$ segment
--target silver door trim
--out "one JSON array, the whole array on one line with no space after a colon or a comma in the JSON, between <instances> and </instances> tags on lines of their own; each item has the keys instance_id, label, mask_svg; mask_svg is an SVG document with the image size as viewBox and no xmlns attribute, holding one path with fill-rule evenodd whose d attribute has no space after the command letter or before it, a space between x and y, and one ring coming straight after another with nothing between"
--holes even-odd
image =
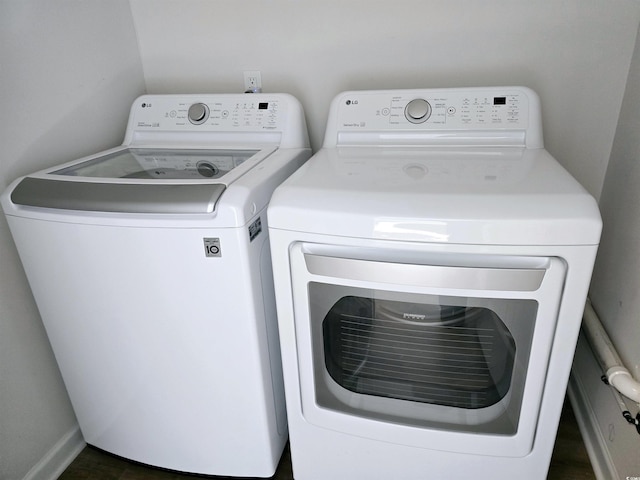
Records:
<instances>
[{"instance_id":1,"label":"silver door trim","mask_svg":"<svg viewBox=\"0 0 640 480\"><path fill-rule=\"evenodd\" d=\"M546 269L521 268L497 268L402 264L389 262L342 258L304 253L307 269L311 274L351 280L426 287L502 291L534 291L540 288Z\"/></svg>"}]
</instances>

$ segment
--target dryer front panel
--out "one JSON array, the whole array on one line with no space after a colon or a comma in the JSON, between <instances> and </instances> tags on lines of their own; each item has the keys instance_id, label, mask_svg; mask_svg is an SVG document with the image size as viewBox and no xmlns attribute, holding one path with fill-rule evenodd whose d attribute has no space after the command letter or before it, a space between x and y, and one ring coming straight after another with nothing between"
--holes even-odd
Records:
<instances>
[{"instance_id":1,"label":"dryer front panel","mask_svg":"<svg viewBox=\"0 0 640 480\"><path fill-rule=\"evenodd\" d=\"M566 269L564 262L556 258L434 254L395 252L382 249L354 249L297 243L290 249L303 414L314 425L372 438L440 450L504 456L525 456L532 448L546 371L557 315Z\"/></svg>"}]
</instances>

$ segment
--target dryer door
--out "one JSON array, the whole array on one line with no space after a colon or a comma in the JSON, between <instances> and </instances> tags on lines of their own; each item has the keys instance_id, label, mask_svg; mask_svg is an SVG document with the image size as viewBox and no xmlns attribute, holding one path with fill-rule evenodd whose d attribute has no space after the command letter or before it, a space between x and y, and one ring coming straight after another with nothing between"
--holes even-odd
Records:
<instances>
[{"instance_id":1,"label":"dryer door","mask_svg":"<svg viewBox=\"0 0 640 480\"><path fill-rule=\"evenodd\" d=\"M298 243L291 250L292 270L303 414L310 423L348 433L427 448L491 455L524 456L531 450L566 267L563 261L556 258L429 254L403 251L396 256L386 250L337 248Z\"/></svg>"}]
</instances>

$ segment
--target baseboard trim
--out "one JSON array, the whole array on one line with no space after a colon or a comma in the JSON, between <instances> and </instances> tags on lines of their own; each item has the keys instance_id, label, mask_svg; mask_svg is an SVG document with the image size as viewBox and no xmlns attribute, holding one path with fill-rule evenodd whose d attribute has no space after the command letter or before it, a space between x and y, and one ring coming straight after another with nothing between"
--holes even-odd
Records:
<instances>
[{"instance_id":1,"label":"baseboard trim","mask_svg":"<svg viewBox=\"0 0 640 480\"><path fill-rule=\"evenodd\" d=\"M606 445L594 418L594 414L584 390L574 375L571 375L567 391L581 435L597 480L609 480L613 478L611 460L607 454Z\"/></svg>"},{"instance_id":2,"label":"baseboard trim","mask_svg":"<svg viewBox=\"0 0 640 480\"><path fill-rule=\"evenodd\" d=\"M611 387L605 386L600 379L601 370L582 332L577 345L576 353L567 391L582 438L595 474L598 480L610 480L620 478L618 468L610 450L610 443L602 430L601 423L620 422L622 418L618 413L618 407L616 403L612 408L608 399ZM597 413L594 404L594 400L599 405L607 405L606 409ZM627 426L623 425L622 433Z\"/></svg>"},{"instance_id":3,"label":"baseboard trim","mask_svg":"<svg viewBox=\"0 0 640 480\"><path fill-rule=\"evenodd\" d=\"M22 480L56 480L79 454L84 448L86 444L80 430L79 426L76 425L59 440L26 475Z\"/></svg>"}]
</instances>

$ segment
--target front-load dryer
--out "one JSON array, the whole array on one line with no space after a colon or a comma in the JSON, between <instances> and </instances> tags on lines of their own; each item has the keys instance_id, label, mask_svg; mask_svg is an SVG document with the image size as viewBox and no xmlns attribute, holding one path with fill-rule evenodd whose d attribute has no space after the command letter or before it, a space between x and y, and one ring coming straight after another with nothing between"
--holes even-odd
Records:
<instances>
[{"instance_id":1,"label":"front-load dryer","mask_svg":"<svg viewBox=\"0 0 640 480\"><path fill-rule=\"evenodd\" d=\"M86 443L123 457L167 469L211 475L269 477L274 473L288 436L268 236L266 208L274 188L311 156L303 111L298 101L287 94L209 95L145 95L133 103L123 146L18 179L3 193L2 204Z\"/></svg>"},{"instance_id":2,"label":"front-load dryer","mask_svg":"<svg viewBox=\"0 0 640 480\"><path fill-rule=\"evenodd\" d=\"M323 148L275 191L268 212L293 467L295 480L349 480L546 479L601 228L601 219L595 201L543 147L539 99L531 89L516 87L343 92L331 104Z\"/></svg>"}]
</instances>

